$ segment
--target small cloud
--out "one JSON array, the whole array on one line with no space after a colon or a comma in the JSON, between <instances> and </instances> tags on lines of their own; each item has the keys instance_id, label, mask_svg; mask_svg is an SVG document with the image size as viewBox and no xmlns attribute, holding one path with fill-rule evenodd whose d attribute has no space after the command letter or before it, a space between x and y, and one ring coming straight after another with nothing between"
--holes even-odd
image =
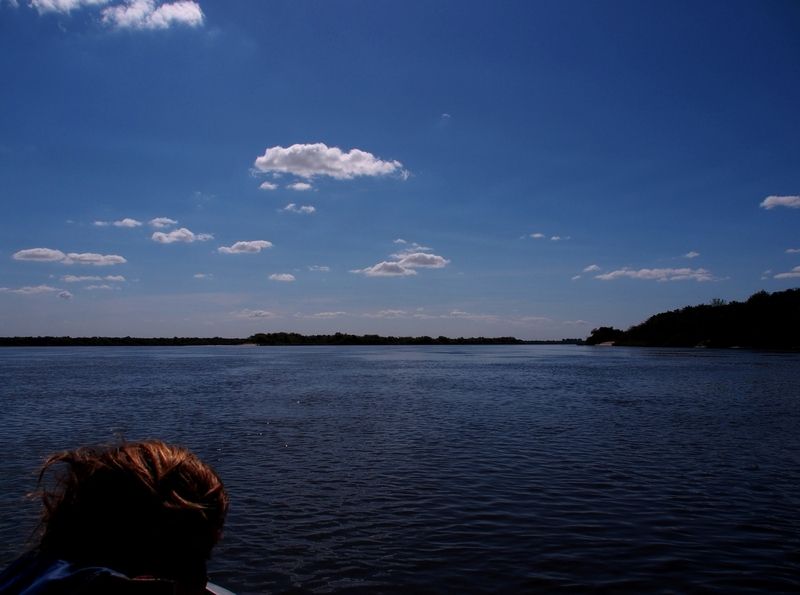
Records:
<instances>
[{"instance_id":1,"label":"small cloud","mask_svg":"<svg viewBox=\"0 0 800 595\"><path fill-rule=\"evenodd\" d=\"M111 223L107 221L97 220L96 219L93 223L94 226L101 227L106 227L110 225Z\"/></svg>"},{"instance_id":2,"label":"small cloud","mask_svg":"<svg viewBox=\"0 0 800 595\"><path fill-rule=\"evenodd\" d=\"M330 267L321 265L311 265L307 267L309 271L320 272L328 272L330 271Z\"/></svg>"},{"instance_id":3,"label":"small cloud","mask_svg":"<svg viewBox=\"0 0 800 595\"><path fill-rule=\"evenodd\" d=\"M61 262L68 265L76 264L98 266L111 266L128 262L124 257L117 255L105 255L94 253L67 253L65 257Z\"/></svg>"},{"instance_id":4,"label":"small cloud","mask_svg":"<svg viewBox=\"0 0 800 595\"><path fill-rule=\"evenodd\" d=\"M395 244L407 244L407 241L401 238L398 238L392 241Z\"/></svg>"},{"instance_id":5,"label":"small cloud","mask_svg":"<svg viewBox=\"0 0 800 595\"><path fill-rule=\"evenodd\" d=\"M298 206L294 203L288 203L281 211L302 214L313 214L317 209L313 206Z\"/></svg>"},{"instance_id":6,"label":"small cloud","mask_svg":"<svg viewBox=\"0 0 800 595\"><path fill-rule=\"evenodd\" d=\"M273 281L282 282L294 282L296 279L294 275L287 273L278 273L269 275L269 279Z\"/></svg>"},{"instance_id":7,"label":"small cloud","mask_svg":"<svg viewBox=\"0 0 800 595\"><path fill-rule=\"evenodd\" d=\"M583 269L583 272L588 273L598 271L602 268L595 264L592 264L587 266Z\"/></svg>"},{"instance_id":8,"label":"small cloud","mask_svg":"<svg viewBox=\"0 0 800 595\"><path fill-rule=\"evenodd\" d=\"M296 191L307 191L312 189L312 185L308 183L302 182L296 182L291 184L287 185L287 188Z\"/></svg>"},{"instance_id":9,"label":"small cloud","mask_svg":"<svg viewBox=\"0 0 800 595\"><path fill-rule=\"evenodd\" d=\"M218 248L218 253L229 254L251 254L260 253L262 249L267 249L272 247L273 245L270 241L262 240L255 240L253 241L239 241L228 247L222 246Z\"/></svg>"},{"instance_id":10,"label":"small cloud","mask_svg":"<svg viewBox=\"0 0 800 595\"><path fill-rule=\"evenodd\" d=\"M278 185L274 183L268 182L270 181L264 181L259 187L261 190L270 191L276 190L278 187Z\"/></svg>"},{"instance_id":11,"label":"small cloud","mask_svg":"<svg viewBox=\"0 0 800 595\"><path fill-rule=\"evenodd\" d=\"M403 174L402 164L398 161L384 161L365 151L355 148L345 153L337 147L329 147L323 143L295 144L288 147L276 146L266 149L264 154L256 159L254 165L257 170L264 173L287 173L306 179L311 179L318 176L324 176L339 180L346 180L364 176L372 177L389 175L396 173Z\"/></svg>"},{"instance_id":12,"label":"small cloud","mask_svg":"<svg viewBox=\"0 0 800 595\"><path fill-rule=\"evenodd\" d=\"M57 288L46 285L39 285L37 286L26 286L14 289L5 287L0 287L0 293L10 293L24 295L36 295L63 291Z\"/></svg>"},{"instance_id":13,"label":"small cloud","mask_svg":"<svg viewBox=\"0 0 800 595\"><path fill-rule=\"evenodd\" d=\"M158 217L150 220L149 223L153 228L161 229L175 225L179 222L167 217Z\"/></svg>"},{"instance_id":14,"label":"small cloud","mask_svg":"<svg viewBox=\"0 0 800 595\"><path fill-rule=\"evenodd\" d=\"M61 281L68 283L86 282L101 281L103 277L97 276L83 276L69 275L65 275L61 277Z\"/></svg>"},{"instance_id":15,"label":"small cloud","mask_svg":"<svg viewBox=\"0 0 800 595\"><path fill-rule=\"evenodd\" d=\"M113 222L113 225L117 227L129 228L133 228L141 226L143 222L130 218L124 218L124 219Z\"/></svg>"},{"instance_id":16,"label":"small cloud","mask_svg":"<svg viewBox=\"0 0 800 595\"><path fill-rule=\"evenodd\" d=\"M708 270L700 268L696 269L684 268L668 268L642 269L636 270L628 268L624 268L596 276L595 278L606 281L627 278L643 280L670 281L692 280L700 282L704 282L718 280Z\"/></svg>"},{"instance_id":17,"label":"small cloud","mask_svg":"<svg viewBox=\"0 0 800 595\"><path fill-rule=\"evenodd\" d=\"M168 233L160 232L154 232L151 237L154 242L165 244L169 244L178 242L187 243L192 243L196 241L207 241L213 239L213 235L209 234L196 234L186 228L179 228Z\"/></svg>"},{"instance_id":18,"label":"small cloud","mask_svg":"<svg viewBox=\"0 0 800 595\"><path fill-rule=\"evenodd\" d=\"M23 261L46 262L55 262L62 261L67 257L62 251L46 248L33 248L18 251L12 255L13 259Z\"/></svg>"},{"instance_id":19,"label":"small cloud","mask_svg":"<svg viewBox=\"0 0 800 595\"><path fill-rule=\"evenodd\" d=\"M409 314L407 311L398 309L385 309L379 311L375 313L367 313L362 316L370 318L401 318L409 316Z\"/></svg>"},{"instance_id":20,"label":"small cloud","mask_svg":"<svg viewBox=\"0 0 800 595\"><path fill-rule=\"evenodd\" d=\"M450 261L441 256L433 254L421 252L402 255L404 256L398 261L399 265L406 268L444 268Z\"/></svg>"},{"instance_id":21,"label":"small cloud","mask_svg":"<svg viewBox=\"0 0 800 595\"><path fill-rule=\"evenodd\" d=\"M788 196L767 196L760 204L761 207L769 210L777 207L800 208L800 195L792 195Z\"/></svg>"},{"instance_id":22,"label":"small cloud","mask_svg":"<svg viewBox=\"0 0 800 595\"><path fill-rule=\"evenodd\" d=\"M375 265L361 269L355 269L350 271L351 273L362 274L368 277L382 277L405 276L410 276L418 274L415 270L404 267L397 262L383 261Z\"/></svg>"},{"instance_id":23,"label":"small cloud","mask_svg":"<svg viewBox=\"0 0 800 595\"><path fill-rule=\"evenodd\" d=\"M64 300L70 300L73 298L73 294L70 292L65 290L58 293L58 297Z\"/></svg>"},{"instance_id":24,"label":"small cloud","mask_svg":"<svg viewBox=\"0 0 800 595\"><path fill-rule=\"evenodd\" d=\"M101 290L113 290L117 288L107 284L101 284L99 285L90 285L85 287L85 289L90 291Z\"/></svg>"},{"instance_id":25,"label":"small cloud","mask_svg":"<svg viewBox=\"0 0 800 595\"><path fill-rule=\"evenodd\" d=\"M347 313L342 311L331 311L327 312L320 312L308 315L305 317L316 319L329 319L336 318L347 315Z\"/></svg>"},{"instance_id":26,"label":"small cloud","mask_svg":"<svg viewBox=\"0 0 800 595\"><path fill-rule=\"evenodd\" d=\"M554 235L550 237L551 242L552 241L560 241L570 239L567 237L563 237L558 235Z\"/></svg>"},{"instance_id":27,"label":"small cloud","mask_svg":"<svg viewBox=\"0 0 800 595\"><path fill-rule=\"evenodd\" d=\"M273 318L277 316L273 313L265 310L256 310L245 309L232 313L233 316L239 318L256 319Z\"/></svg>"},{"instance_id":28,"label":"small cloud","mask_svg":"<svg viewBox=\"0 0 800 595\"><path fill-rule=\"evenodd\" d=\"M531 233L530 236L531 238L536 239L543 239L546 237L543 233L537 232L535 233Z\"/></svg>"},{"instance_id":29,"label":"small cloud","mask_svg":"<svg viewBox=\"0 0 800 595\"><path fill-rule=\"evenodd\" d=\"M774 278L777 279L800 278L800 266L796 266L788 272L780 273L774 275Z\"/></svg>"},{"instance_id":30,"label":"small cloud","mask_svg":"<svg viewBox=\"0 0 800 595\"><path fill-rule=\"evenodd\" d=\"M693 259L701 255L700 254L700 253L695 251L691 251L683 255L685 258L689 259Z\"/></svg>"},{"instance_id":31,"label":"small cloud","mask_svg":"<svg viewBox=\"0 0 800 595\"><path fill-rule=\"evenodd\" d=\"M588 321L582 320L575 320L571 321L567 320L569 321L564 321L563 324L570 326L586 326L590 324Z\"/></svg>"},{"instance_id":32,"label":"small cloud","mask_svg":"<svg viewBox=\"0 0 800 595\"><path fill-rule=\"evenodd\" d=\"M580 279L583 277L579 274L572 277L571 278L572 281L575 281Z\"/></svg>"},{"instance_id":33,"label":"small cloud","mask_svg":"<svg viewBox=\"0 0 800 595\"><path fill-rule=\"evenodd\" d=\"M197 273L193 275L193 278L198 279L204 279L209 280L213 278L213 274L209 273Z\"/></svg>"},{"instance_id":34,"label":"small cloud","mask_svg":"<svg viewBox=\"0 0 800 595\"><path fill-rule=\"evenodd\" d=\"M126 280L125 276L119 275L109 275L104 277L104 280L114 282L125 282Z\"/></svg>"},{"instance_id":35,"label":"small cloud","mask_svg":"<svg viewBox=\"0 0 800 595\"><path fill-rule=\"evenodd\" d=\"M29 0L31 6L37 10L41 14L51 12L55 12L64 14L68 14L73 10L85 7L100 5L107 3L110 0ZM17 5L16 0L11 4Z\"/></svg>"},{"instance_id":36,"label":"small cloud","mask_svg":"<svg viewBox=\"0 0 800 595\"><path fill-rule=\"evenodd\" d=\"M785 250L786 255L787 254L795 254L800 253L800 248L789 248Z\"/></svg>"},{"instance_id":37,"label":"small cloud","mask_svg":"<svg viewBox=\"0 0 800 595\"><path fill-rule=\"evenodd\" d=\"M167 29L174 25L197 27L203 25L204 15L198 3L190 0L180 0L176 2L163 3L157 6L154 0L128 0L128 2L106 8L102 12L103 22L121 29L128 29L151 30ZM106 3L102 0L83 0L83 2ZM64 0L35 0L49 2L64 2ZM65 0L68 2L75 2L76 0Z\"/></svg>"}]
</instances>

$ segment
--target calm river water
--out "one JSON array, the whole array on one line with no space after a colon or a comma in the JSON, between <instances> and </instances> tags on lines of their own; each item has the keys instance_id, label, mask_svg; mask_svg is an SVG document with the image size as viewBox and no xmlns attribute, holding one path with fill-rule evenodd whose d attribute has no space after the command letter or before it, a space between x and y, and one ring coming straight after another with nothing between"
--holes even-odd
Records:
<instances>
[{"instance_id":1,"label":"calm river water","mask_svg":"<svg viewBox=\"0 0 800 595\"><path fill-rule=\"evenodd\" d=\"M88 443L156 437L185 444L215 466L230 490L232 506L226 533L211 566L213 580L239 593L662 592L795 592L800 590L800 354L556 346L467 346L463 347L366 347L2 348L0 356L0 565L21 553L35 523L36 507L23 496L34 487L34 469L49 452Z\"/></svg>"}]
</instances>

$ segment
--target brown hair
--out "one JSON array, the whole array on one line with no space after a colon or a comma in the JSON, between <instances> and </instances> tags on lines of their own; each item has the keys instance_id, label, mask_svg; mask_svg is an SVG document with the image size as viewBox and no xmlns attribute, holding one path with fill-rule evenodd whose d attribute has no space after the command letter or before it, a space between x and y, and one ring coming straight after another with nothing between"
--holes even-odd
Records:
<instances>
[{"instance_id":1,"label":"brown hair","mask_svg":"<svg viewBox=\"0 0 800 595\"><path fill-rule=\"evenodd\" d=\"M228 499L221 481L214 471L188 450L155 440L104 447L85 447L56 454L46 460L38 477L43 505L41 539L39 549L42 554L84 565L105 566L133 577L143 575L181 581L205 581L205 564L215 543L219 540L228 506Z\"/></svg>"}]
</instances>

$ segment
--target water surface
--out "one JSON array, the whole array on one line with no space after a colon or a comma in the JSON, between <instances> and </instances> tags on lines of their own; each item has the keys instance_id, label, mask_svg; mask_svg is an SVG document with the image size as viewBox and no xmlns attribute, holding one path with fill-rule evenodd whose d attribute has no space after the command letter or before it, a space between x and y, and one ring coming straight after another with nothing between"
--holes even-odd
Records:
<instances>
[{"instance_id":1,"label":"water surface","mask_svg":"<svg viewBox=\"0 0 800 595\"><path fill-rule=\"evenodd\" d=\"M233 496L225 538L212 563L212 580L240 593L559 592L788 592L800 590L800 398L799 355L740 351L600 348L565 346L358 347L0 348L0 563L5 564L21 550L35 523L35 506L24 499L42 457L55 450L115 439L156 437L187 445L216 467Z\"/></svg>"}]
</instances>

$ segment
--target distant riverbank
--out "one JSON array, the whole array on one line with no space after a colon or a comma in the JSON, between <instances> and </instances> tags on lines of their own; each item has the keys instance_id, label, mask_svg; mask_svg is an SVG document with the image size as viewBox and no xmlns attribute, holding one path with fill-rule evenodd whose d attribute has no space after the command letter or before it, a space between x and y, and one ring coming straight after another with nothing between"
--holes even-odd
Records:
<instances>
[{"instance_id":1,"label":"distant riverbank","mask_svg":"<svg viewBox=\"0 0 800 595\"><path fill-rule=\"evenodd\" d=\"M304 335L296 333L279 332L277 333L259 333L246 338L200 337L92 337L48 336L26 337L0 337L0 347L119 346L206 346L245 345L250 344L262 346L344 345L508 345L521 344L548 345L583 345L583 339L541 340L523 340L512 337L482 337L458 338L419 336L421 337L402 337L371 335L354 335L343 333L337 333L330 335Z\"/></svg>"}]
</instances>

